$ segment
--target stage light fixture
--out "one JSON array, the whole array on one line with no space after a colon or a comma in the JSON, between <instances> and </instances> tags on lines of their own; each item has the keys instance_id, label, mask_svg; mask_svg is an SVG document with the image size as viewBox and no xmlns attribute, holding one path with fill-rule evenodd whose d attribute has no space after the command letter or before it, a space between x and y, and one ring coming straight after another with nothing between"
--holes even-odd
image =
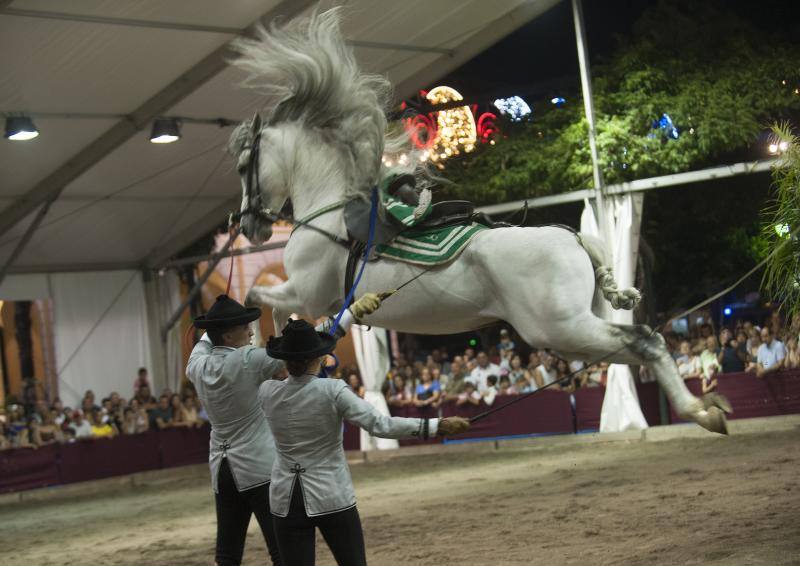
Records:
<instances>
[{"instance_id":1,"label":"stage light fixture","mask_svg":"<svg viewBox=\"0 0 800 566\"><path fill-rule=\"evenodd\" d=\"M158 118L154 120L150 139L151 143L160 143L158 144L171 143L177 141L181 138L179 120L172 118Z\"/></svg>"},{"instance_id":2,"label":"stage light fixture","mask_svg":"<svg viewBox=\"0 0 800 566\"><path fill-rule=\"evenodd\" d=\"M4 138L14 141L25 141L37 137L39 133L31 118L23 116L8 116L6 118Z\"/></svg>"}]
</instances>

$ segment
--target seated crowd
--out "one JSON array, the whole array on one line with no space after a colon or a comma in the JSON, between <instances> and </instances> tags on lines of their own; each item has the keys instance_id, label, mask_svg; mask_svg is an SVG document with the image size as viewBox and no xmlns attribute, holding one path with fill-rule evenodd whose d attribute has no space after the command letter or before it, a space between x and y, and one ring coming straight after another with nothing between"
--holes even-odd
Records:
<instances>
[{"instance_id":1,"label":"seated crowd","mask_svg":"<svg viewBox=\"0 0 800 566\"><path fill-rule=\"evenodd\" d=\"M482 352L471 348L450 358L444 348L435 348L423 359L410 360L411 356L399 353L381 388L389 407L429 407L436 412L445 400L457 405L492 406L500 396L530 393L544 387L571 393L580 388L605 386L609 364L604 362L588 367L581 361L567 362L548 350L536 349L529 351L525 362L508 331L503 329L498 344ZM134 396L128 401L114 391L97 405L93 391L86 392L79 408L65 407L57 397L50 405L40 399L27 413L21 405L11 405L0 420L0 449L41 446L57 442L70 442L76 439L114 437L173 427L201 427L208 419L190 383L180 394L164 389L158 399L152 396L146 370L141 368L134 385ZM692 325L686 333L666 332L663 337L684 380L701 379L703 392L712 391L717 385L719 375L728 373L751 372L760 378L778 370L800 368L798 341L800 334L800 316L795 316L790 325L785 325L777 311L759 326L748 320L739 320L734 325L717 330L708 322ZM367 392L357 369L340 368L333 376L344 380L362 399ZM652 380L643 366L638 375L642 381Z\"/></svg>"},{"instance_id":2,"label":"seated crowd","mask_svg":"<svg viewBox=\"0 0 800 566\"><path fill-rule=\"evenodd\" d=\"M581 361L567 362L548 350L532 350L525 364L507 330L501 330L500 343L484 352L469 348L450 360L444 348L433 349L426 359L409 361L404 354L399 354L382 387L387 403L391 407L439 407L445 401L452 401L459 405L492 405L498 396L529 393L543 387L571 393L580 388L605 386L609 364L604 362L588 367ZM668 348L676 362L680 375L685 379L701 379L703 393L711 391L717 386L717 376L725 373L752 372L759 378L781 369L800 369L800 352L797 345L800 332L800 316L795 317L787 327L776 310L759 327L751 321L740 320L730 327L721 327L718 332L710 322L690 326L686 335L669 332L664 334ZM645 367L641 367L639 376L642 381L652 380ZM356 372L350 372L350 383L361 383Z\"/></svg>"},{"instance_id":3,"label":"seated crowd","mask_svg":"<svg viewBox=\"0 0 800 566\"><path fill-rule=\"evenodd\" d=\"M58 442L73 442L80 439L93 438L112 438L119 435L128 435L174 427L200 427L208 420L193 388L188 387L180 394L164 389L158 399L152 396L146 368L141 368L134 384L134 395L129 401L114 392L97 404L93 390L86 391L79 407L75 408L65 407L59 398L55 398L49 406L45 400L38 400L28 413L21 404L8 406L4 420L0 420L0 449L21 448L34 448Z\"/></svg>"}]
</instances>

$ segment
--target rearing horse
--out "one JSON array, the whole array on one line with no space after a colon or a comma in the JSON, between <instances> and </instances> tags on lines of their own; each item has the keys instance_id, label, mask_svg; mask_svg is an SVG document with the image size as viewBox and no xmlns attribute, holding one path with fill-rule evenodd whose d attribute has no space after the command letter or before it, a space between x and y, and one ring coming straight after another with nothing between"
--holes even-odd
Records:
<instances>
[{"instance_id":1,"label":"rearing horse","mask_svg":"<svg viewBox=\"0 0 800 566\"><path fill-rule=\"evenodd\" d=\"M614 281L596 282L596 269L609 264L601 241L557 227L512 227L480 231L457 259L427 272L366 319L368 324L412 333L445 334L472 330L503 320L511 324L528 344L552 349L567 359L646 365L657 379L678 414L714 432L726 432L725 401L718 396L694 397L684 384L662 338L645 326L613 324L601 318L609 300L629 310L639 301L637 290L617 290ZM271 237L271 224L288 198L298 219L351 198L367 199L371 188L388 172L380 160L384 151L394 152L406 140L387 134L386 110L392 88L384 77L362 73L340 33L338 11L332 10L268 30L261 29L256 39L240 39L234 44L240 56L232 63L248 71L250 84L278 99L264 125L258 120L241 125L232 135L230 149L237 157L243 188L240 225L247 238L259 244ZM277 330L293 312L314 318L335 313L341 307L348 250L335 241L348 239L342 208L334 208L293 232L283 254L288 281L273 287L253 287L249 299L271 306ZM358 293L388 291L418 275L423 267L386 259L368 263ZM416 159L405 170L422 176Z\"/></svg>"}]
</instances>

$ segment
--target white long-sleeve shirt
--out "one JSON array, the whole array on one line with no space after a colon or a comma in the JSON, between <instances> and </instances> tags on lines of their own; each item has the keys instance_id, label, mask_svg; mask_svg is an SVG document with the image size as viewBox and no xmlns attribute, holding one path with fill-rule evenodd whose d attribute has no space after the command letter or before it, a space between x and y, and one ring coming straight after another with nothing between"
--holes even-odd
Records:
<instances>
[{"instance_id":1,"label":"white long-sleeve shirt","mask_svg":"<svg viewBox=\"0 0 800 566\"><path fill-rule=\"evenodd\" d=\"M223 458L227 457L234 480L239 491L259 486L269 481L275 457L275 442L259 401L259 386L271 378L284 365L282 360L271 358L263 347L246 346L238 348L214 346L205 334L192 351L186 369L187 376L193 384L207 414L212 428L210 441L209 460L213 490L217 491L219 469ZM349 328L353 322L352 314L346 309L336 334L340 338ZM317 327L317 331L327 331L332 327L333 319L328 319Z\"/></svg>"},{"instance_id":2,"label":"white long-sleeve shirt","mask_svg":"<svg viewBox=\"0 0 800 566\"><path fill-rule=\"evenodd\" d=\"M326 515L353 507L357 502L343 447L343 419L356 424L374 436L389 438L422 437L426 419L392 417L384 416L348 388L344 381L336 379L321 379L311 375L298 376L291 376L284 381L266 381L260 388L259 396L276 441L277 456L272 472L270 490L270 507L274 515L285 517L288 513L295 481L300 481L303 489L305 509L308 516ZM428 433L431 437L437 435L438 419L428 419Z\"/></svg>"}]
</instances>

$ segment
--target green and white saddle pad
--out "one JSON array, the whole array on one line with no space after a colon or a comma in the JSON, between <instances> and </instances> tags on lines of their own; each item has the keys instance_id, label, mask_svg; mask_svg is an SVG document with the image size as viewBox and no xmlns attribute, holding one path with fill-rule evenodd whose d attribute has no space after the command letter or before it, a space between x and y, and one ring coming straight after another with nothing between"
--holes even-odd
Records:
<instances>
[{"instance_id":1,"label":"green and white saddle pad","mask_svg":"<svg viewBox=\"0 0 800 566\"><path fill-rule=\"evenodd\" d=\"M406 230L386 244L380 244L376 246L376 252L378 256L414 264L429 266L443 264L453 260L461 253L477 233L488 228L482 225L474 223L469 225L458 225L422 230Z\"/></svg>"}]
</instances>

